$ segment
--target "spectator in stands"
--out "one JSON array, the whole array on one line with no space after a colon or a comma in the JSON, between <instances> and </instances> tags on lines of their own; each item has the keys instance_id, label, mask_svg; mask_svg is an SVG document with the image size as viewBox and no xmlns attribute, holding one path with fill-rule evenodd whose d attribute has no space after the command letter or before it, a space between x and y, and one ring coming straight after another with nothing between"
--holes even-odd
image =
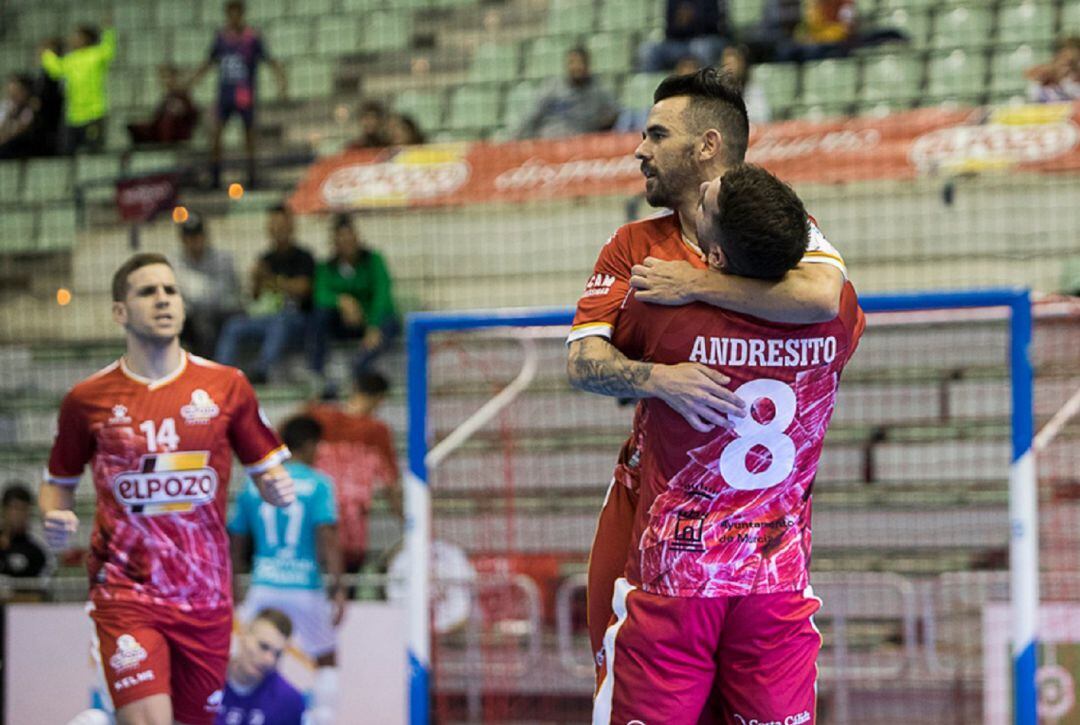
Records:
<instances>
[{"instance_id":1,"label":"spectator in stands","mask_svg":"<svg viewBox=\"0 0 1080 725\"><path fill-rule=\"evenodd\" d=\"M415 120L409 115L397 113L391 113L387 119L386 124L386 134L388 143L392 146L407 146L424 144L426 139Z\"/></svg>"},{"instance_id":2,"label":"spectator in stands","mask_svg":"<svg viewBox=\"0 0 1080 725\"><path fill-rule=\"evenodd\" d=\"M49 156L62 152L63 148L64 93L61 83L49 75L44 68L39 68L33 80L33 95L38 99L39 105L38 113L42 143L41 154ZM41 50L50 50L58 56L64 53L64 43L62 38L54 37L41 42Z\"/></svg>"},{"instance_id":3,"label":"spectator in stands","mask_svg":"<svg viewBox=\"0 0 1080 725\"><path fill-rule=\"evenodd\" d=\"M249 187L254 187L256 180L255 157L256 145L254 128L257 84L257 70L260 62L266 62L275 73L279 95L283 100L287 95L287 79L283 65L271 57L260 32L245 23L245 3L241 0L229 0L225 5L226 25L215 35L207 60L197 70L188 83L189 87L198 83L216 63L219 69L218 99L216 109L216 117L211 128L211 186L219 189L221 185L221 144L223 125L236 113L244 124L248 180Z\"/></svg>"},{"instance_id":4,"label":"spectator in stands","mask_svg":"<svg viewBox=\"0 0 1080 725\"><path fill-rule=\"evenodd\" d=\"M304 717L305 703L302 694L277 671L278 663L292 633L293 625L288 616L279 610L267 608L260 611L250 623L244 627L236 639L229 661L223 699L215 721L215 725L248 725L254 723L269 725L290 725L302 723Z\"/></svg>"},{"instance_id":5,"label":"spectator in stands","mask_svg":"<svg viewBox=\"0 0 1080 725\"><path fill-rule=\"evenodd\" d=\"M334 479L339 519L338 528L339 544L345 560L346 573L358 573L364 564L368 548L368 519L375 495L381 491L398 520L404 520L398 465L392 432L388 426L376 416L387 395L390 384L380 373L367 371L354 375L351 395L341 404L325 403L309 406L305 412L321 424L324 432L316 456L316 467Z\"/></svg>"},{"instance_id":6,"label":"spectator in stands","mask_svg":"<svg viewBox=\"0 0 1080 725\"><path fill-rule=\"evenodd\" d=\"M93 151L103 150L105 141L107 102L107 83L108 71L116 52L116 35L108 20L103 31L91 25L79 25L69 40L69 51L62 57L48 47L41 52L41 65L51 78L64 81L66 104L65 151L69 154L84 148Z\"/></svg>"},{"instance_id":7,"label":"spectator in stands","mask_svg":"<svg viewBox=\"0 0 1080 725\"><path fill-rule=\"evenodd\" d=\"M252 301L245 315L235 315L227 321L218 342L215 359L224 364L235 365L241 344L246 341L260 343L260 352L248 375L253 383L265 383L276 364L282 359L290 340L304 338L311 308L312 283L315 270L315 260L309 252L296 244L293 235L293 218L290 210L284 204L273 207L268 214L268 231L272 248L260 258L253 271Z\"/></svg>"},{"instance_id":8,"label":"spectator in stands","mask_svg":"<svg viewBox=\"0 0 1080 725\"><path fill-rule=\"evenodd\" d=\"M687 55L695 56L701 65L713 65L730 39L726 0L667 0L665 4L665 36L664 40L644 42L639 50L639 67L645 72L655 72L671 70L679 59Z\"/></svg>"},{"instance_id":9,"label":"spectator in stands","mask_svg":"<svg viewBox=\"0 0 1080 725\"><path fill-rule=\"evenodd\" d=\"M358 111L358 124L360 128L360 135L348 144L348 149L352 150L370 148L381 148L390 145L387 133L387 126L388 116L385 106L377 101L369 100L360 104Z\"/></svg>"},{"instance_id":10,"label":"spectator in stands","mask_svg":"<svg viewBox=\"0 0 1080 725\"><path fill-rule=\"evenodd\" d=\"M1062 102L1080 99L1080 35L1061 39L1056 45L1054 56L1050 61L1027 70L1024 75L1032 82L1029 91L1029 98L1035 102Z\"/></svg>"},{"instance_id":11,"label":"spectator in stands","mask_svg":"<svg viewBox=\"0 0 1080 725\"><path fill-rule=\"evenodd\" d=\"M335 217L332 226L333 256L317 265L314 278L314 307L310 344L310 367L317 376L323 377L330 339L360 339L359 348L352 359L352 368L356 373L366 371L378 356L384 353L400 332L400 325L392 296L392 282L385 260L379 252L363 245L350 217L344 214Z\"/></svg>"},{"instance_id":12,"label":"spectator in stands","mask_svg":"<svg viewBox=\"0 0 1080 725\"><path fill-rule=\"evenodd\" d=\"M41 154L42 148L38 111L39 107L38 99L33 96L32 79L25 74L13 74L7 81L5 98L0 103L0 159L19 159Z\"/></svg>"},{"instance_id":13,"label":"spectator in stands","mask_svg":"<svg viewBox=\"0 0 1080 725\"><path fill-rule=\"evenodd\" d=\"M744 45L729 45L724 50L722 55L721 66L736 82L743 96L750 122L758 124L768 122L771 116L768 100L761 86L752 81L748 51Z\"/></svg>"},{"instance_id":14,"label":"spectator in stands","mask_svg":"<svg viewBox=\"0 0 1080 725\"><path fill-rule=\"evenodd\" d=\"M165 93L149 120L128 124L127 128L133 144L172 144L190 140L199 118L199 111L186 88L181 82L179 70L174 65L166 64L158 67L158 76Z\"/></svg>"},{"instance_id":15,"label":"spectator in stands","mask_svg":"<svg viewBox=\"0 0 1080 725\"><path fill-rule=\"evenodd\" d=\"M793 41L795 33L802 19L802 0L765 0L760 24L744 34L748 46L751 63L768 62L780 60L782 55L786 55L788 48Z\"/></svg>"},{"instance_id":16,"label":"spectator in stands","mask_svg":"<svg viewBox=\"0 0 1080 725\"><path fill-rule=\"evenodd\" d=\"M212 357L224 322L241 310L240 287L232 255L209 244L204 220L200 214L190 211L188 218L179 227L181 252L175 269L185 303L186 318L181 340L188 350L201 357Z\"/></svg>"},{"instance_id":17,"label":"spectator in stands","mask_svg":"<svg viewBox=\"0 0 1080 725\"><path fill-rule=\"evenodd\" d=\"M566 58L566 78L553 79L541 94L532 110L527 114L514 134L516 138L554 138L603 131L611 128L617 117L619 109L612 95L591 75L589 53L584 47L577 47L568 51Z\"/></svg>"},{"instance_id":18,"label":"spectator in stands","mask_svg":"<svg viewBox=\"0 0 1080 725\"><path fill-rule=\"evenodd\" d=\"M48 573L50 561L45 549L29 532L33 504L30 489L21 482L10 482L4 489L0 503L0 569L0 575L12 577L39 577Z\"/></svg>"},{"instance_id":19,"label":"spectator in stands","mask_svg":"<svg viewBox=\"0 0 1080 725\"><path fill-rule=\"evenodd\" d=\"M797 0L770 0L766 3L763 22L758 31L749 35L752 61L786 61L801 62L832 58L847 57L855 48L893 41L904 41L908 38L900 31L890 28L867 28L859 26L856 0L808 0L804 3Z\"/></svg>"}]
</instances>

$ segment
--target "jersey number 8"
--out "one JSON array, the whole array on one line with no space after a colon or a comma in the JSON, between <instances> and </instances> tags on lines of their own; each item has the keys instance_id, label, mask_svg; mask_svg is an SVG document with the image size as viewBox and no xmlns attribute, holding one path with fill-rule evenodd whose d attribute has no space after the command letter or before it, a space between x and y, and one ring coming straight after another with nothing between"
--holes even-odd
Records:
<instances>
[{"instance_id":1,"label":"jersey number 8","mask_svg":"<svg viewBox=\"0 0 1080 725\"><path fill-rule=\"evenodd\" d=\"M744 400L751 410L758 400L766 399L772 402L775 412L771 420L763 425L749 413L735 423L733 430L737 437L724 448L719 461L719 470L725 481L734 488L741 490L758 490L771 487L787 479L794 467L796 452L794 442L785 432L794 419L796 411L796 397L792 388L786 383L772 379L762 378L745 383L733 392ZM747 457L756 446L766 449L770 456L768 466L762 470L751 470L747 465Z\"/></svg>"}]
</instances>

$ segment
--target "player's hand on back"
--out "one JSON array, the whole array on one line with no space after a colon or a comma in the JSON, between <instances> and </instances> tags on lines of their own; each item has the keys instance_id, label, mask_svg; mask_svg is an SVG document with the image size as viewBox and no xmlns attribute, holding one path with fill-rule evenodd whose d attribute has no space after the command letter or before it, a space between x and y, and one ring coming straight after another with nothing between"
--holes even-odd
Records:
<instances>
[{"instance_id":1,"label":"player's hand on back","mask_svg":"<svg viewBox=\"0 0 1080 725\"><path fill-rule=\"evenodd\" d=\"M701 277L710 273L706 270L699 269L684 261L666 261L648 256L643 262L632 266L630 284L635 289L638 299L652 303L667 305L682 305L695 301L694 292Z\"/></svg>"},{"instance_id":2,"label":"player's hand on back","mask_svg":"<svg viewBox=\"0 0 1080 725\"><path fill-rule=\"evenodd\" d=\"M291 505L296 500L296 492L295 483L284 467L279 465L272 468L255 477L255 482L262 498L273 506L284 507Z\"/></svg>"},{"instance_id":3,"label":"player's hand on back","mask_svg":"<svg viewBox=\"0 0 1080 725\"><path fill-rule=\"evenodd\" d=\"M656 395L682 416L696 431L707 432L717 427L727 429L734 425L733 419L746 416L746 404L725 387L731 380L726 375L699 363L681 363L673 365L654 365L651 377L656 389Z\"/></svg>"},{"instance_id":4,"label":"player's hand on back","mask_svg":"<svg viewBox=\"0 0 1080 725\"><path fill-rule=\"evenodd\" d=\"M43 519L44 536L49 547L57 550L66 548L70 537L78 530L78 518L73 511L61 509L44 512Z\"/></svg>"}]
</instances>

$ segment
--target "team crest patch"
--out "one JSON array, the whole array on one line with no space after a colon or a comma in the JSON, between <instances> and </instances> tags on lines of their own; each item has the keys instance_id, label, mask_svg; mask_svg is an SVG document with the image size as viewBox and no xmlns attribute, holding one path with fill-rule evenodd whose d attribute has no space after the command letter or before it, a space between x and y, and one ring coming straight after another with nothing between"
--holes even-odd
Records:
<instances>
[{"instance_id":1,"label":"team crest patch","mask_svg":"<svg viewBox=\"0 0 1080 725\"><path fill-rule=\"evenodd\" d=\"M117 639L117 651L109 660L110 666L118 672L134 668L148 656L146 651L131 634L124 634Z\"/></svg>"},{"instance_id":2,"label":"team crest patch","mask_svg":"<svg viewBox=\"0 0 1080 725\"><path fill-rule=\"evenodd\" d=\"M128 415L128 409L123 404L117 404L112 407L111 412L111 417L107 424L114 425L131 424L132 420Z\"/></svg>"},{"instance_id":3,"label":"team crest patch","mask_svg":"<svg viewBox=\"0 0 1080 725\"><path fill-rule=\"evenodd\" d=\"M191 402L180 409L180 414L188 424L207 424L220 413L220 409L205 390L195 389L192 393Z\"/></svg>"}]
</instances>

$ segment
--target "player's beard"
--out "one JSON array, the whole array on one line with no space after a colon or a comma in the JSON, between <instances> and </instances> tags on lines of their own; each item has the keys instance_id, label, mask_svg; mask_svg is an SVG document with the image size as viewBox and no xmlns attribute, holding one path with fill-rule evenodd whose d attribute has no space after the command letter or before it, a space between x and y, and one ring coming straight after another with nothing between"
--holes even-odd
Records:
<instances>
[{"instance_id":1,"label":"player's beard","mask_svg":"<svg viewBox=\"0 0 1080 725\"><path fill-rule=\"evenodd\" d=\"M646 177L645 199L652 207L677 208L685 194L686 188L696 188L699 174L688 156L678 158L678 162L663 172L655 166L650 166L654 174L651 178Z\"/></svg>"}]
</instances>

